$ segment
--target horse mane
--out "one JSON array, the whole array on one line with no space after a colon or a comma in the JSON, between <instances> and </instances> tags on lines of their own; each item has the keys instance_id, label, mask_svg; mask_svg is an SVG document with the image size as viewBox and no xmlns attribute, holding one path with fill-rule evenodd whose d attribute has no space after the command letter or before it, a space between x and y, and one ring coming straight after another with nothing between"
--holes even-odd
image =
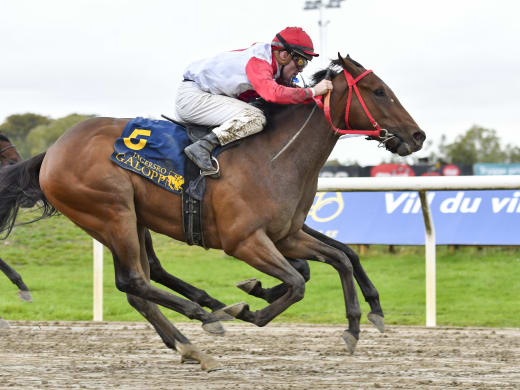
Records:
<instances>
[{"instance_id":1,"label":"horse mane","mask_svg":"<svg viewBox=\"0 0 520 390\"><path fill-rule=\"evenodd\" d=\"M343 67L342 60L338 58L339 59L332 60L327 67L316 72L311 76L311 82L309 86L312 87L314 86L324 79L328 71L330 71L329 77L332 78L338 75L343 71ZM267 118L269 118L279 113L292 106L292 105L272 103L265 100L261 98L257 98L256 100L250 103L254 106L262 110ZM354 60L349 56L346 58L357 67L363 68L363 66L358 62Z\"/></svg>"},{"instance_id":2,"label":"horse mane","mask_svg":"<svg viewBox=\"0 0 520 390\"><path fill-rule=\"evenodd\" d=\"M336 76L343 72L343 67L342 60L338 59L332 60L328 66L324 69L318 71L314 73L311 79L311 87L314 86L324 79L326 75L329 70L331 72L329 76L331 79ZM349 56L346 58L357 67L363 68L363 66L358 62L354 60Z\"/></svg>"}]
</instances>

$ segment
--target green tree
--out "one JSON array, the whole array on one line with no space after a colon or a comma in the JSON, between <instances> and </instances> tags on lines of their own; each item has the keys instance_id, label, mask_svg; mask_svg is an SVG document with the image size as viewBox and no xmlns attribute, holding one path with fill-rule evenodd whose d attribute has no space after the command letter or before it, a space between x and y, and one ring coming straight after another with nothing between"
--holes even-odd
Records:
<instances>
[{"instance_id":1,"label":"green tree","mask_svg":"<svg viewBox=\"0 0 520 390\"><path fill-rule=\"evenodd\" d=\"M520 147L511 145L512 144L507 144L506 147L506 152L508 160L505 162L512 163L519 163L520 161Z\"/></svg>"},{"instance_id":2,"label":"green tree","mask_svg":"<svg viewBox=\"0 0 520 390\"><path fill-rule=\"evenodd\" d=\"M94 115L89 115L71 114L65 117L50 121L49 123L37 126L30 131L26 138L27 147L31 155L35 155L48 149L67 129L84 120L94 117Z\"/></svg>"},{"instance_id":3,"label":"green tree","mask_svg":"<svg viewBox=\"0 0 520 390\"><path fill-rule=\"evenodd\" d=\"M0 125L0 131L10 138L11 142L15 144L20 154L25 158L29 157L30 153L29 148L26 143L26 137L32 129L40 125L47 125L52 121L48 117L32 113L26 113L24 114L15 114L8 117L5 122Z\"/></svg>"},{"instance_id":4,"label":"green tree","mask_svg":"<svg viewBox=\"0 0 520 390\"><path fill-rule=\"evenodd\" d=\"M439 147L439 156L432 156L435 160L447 163L463 164L486 163L506 163L520 161L520 148L508 144L503 148L495 130L474 125L462 135L457 136L454 142L450 143L446 143L446 136L443 134Z\"/></svg>"}]
</instances>

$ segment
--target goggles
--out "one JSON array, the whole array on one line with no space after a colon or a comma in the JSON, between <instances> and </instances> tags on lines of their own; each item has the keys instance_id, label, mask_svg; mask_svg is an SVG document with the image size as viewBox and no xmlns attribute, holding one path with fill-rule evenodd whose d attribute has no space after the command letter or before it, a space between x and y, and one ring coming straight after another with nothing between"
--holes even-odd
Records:
<instances>
[{"instance_id":1,"label":"goggles","mask_svg":"<svg viewBox=\"0 0 520 390\"><path fill-rule=\"evenodd\" d=\"M299 70L303 70L307 65L308 64L308 60L294 52L290 54L292 55L291 56Z\"/></svg>"}]
</instances>

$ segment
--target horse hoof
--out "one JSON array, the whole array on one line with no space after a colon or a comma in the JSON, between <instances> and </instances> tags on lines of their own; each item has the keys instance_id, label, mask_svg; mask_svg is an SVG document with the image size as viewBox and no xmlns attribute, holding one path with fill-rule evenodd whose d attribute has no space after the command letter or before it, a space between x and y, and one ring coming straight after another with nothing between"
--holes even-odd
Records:
<instances>
[{"instance_id":1,"label":"horse hoof","mask_svg":"<svg viewBox=\"0 0 520 390\"><path fill-rule=\"evenodd\" d=\"M19 295L20 299L21 299L27 302L33 302L33 299L31 294L30 291L19 290Z\"/></svg>"},{"instance_id":2,"label":"horse hoof","mask_svg":"<svg viewBox=\"0 0 520 390\"><path fill-rule=\"evenodd\" d=\"M199 362L202 370L210 372L217 370L221 368L220 364L214 359L210 356L200 351L198 348L191 344L177 343L176 349L180 352L181 356L181 363Z\"/></svg>"},{"instance_id":3,"label":"horse hoof","mask_svg":"<svg viewBox=\"0 0 520 390\"><path fill-rule=\"evenodd\" d=\"M219 321L230 321L235 319L234 317L224 312L223 308L211 312Z\"/></svg>"},{"instance_id":4,"label":"horse hoof","mask_svg":"<svg viewBox=\"0 0 520 390\"><path fill-rule=\"evenodd\" d=\"M206 357L201 363L201 369L208 372L211 372L223 369L223 366L214 359L210 357Z\"/></svg>"},{"instance_id":5,"label":"horse hoof","mask_svg":"<svg viewBox=\"0 0 520 390\"><path fill-rule=\"evenodd\" d=\"M0 319L0 329L6 329L10 327L9 323L5 320L1 318Z\"/></svg>"},{"instance_id":6,"label":"horse hoof","mask_svg":"<svg viewBox=\"0 0 520 390\"><path fill-rule=\"evenodd\" d=\"M199 362L197 360L187 356L181 356L181 360L180 363L183 364L198 364Z\"/></svg>"},{"instance_id":7,"label":"horse hoof","mask_svg":"<svg viewBox=\"0 0 520 390\"><path fill-rule=\"evenodd\" d=\"M368 320L382 333L384 333L384 317L381 316L377 314L371 313L370 312L367 316Z\"/></svg>"},{"instance_id":8,"label":"horse hoof","mask_svg":"<svg viewBox=\"0 0 520 390\"><path fill-rule=\"evenodd\" d=\"M202 328L207 332L213 335L222 336L224 336L225 332L225 330L219 321L213 321L215 322L211 322L202 324Z\"/></svg>"},{"instance_id":9,"label":"horse hoof","mask_svg":"<svg viewBox=\"0 0 520 390\"><path fill-rule=\"evenodd\" d=\"M247 303L243 302L242 302L227 306L221 309L222 310L226 313L236 318L242 311L248 307Z\"/></svg>"},{"instance_id":10,"label":"horse hoof","mask_svg":"<svg viewBox=\"0 0 520 390\"><path fill-rule=\"evenodd\" d=\"M342 337L346 344L348 350L351 355L354 353L358 340L347 330L345 330L342 336Z\"/></svg>"},{"instance_id":11,"label":"horse hoof","mask_svg":"<svg viewBox=\"0 0 520 390\"><path fill-rule=\"evenodd\" d=\"M260 283L256 278L250 278L252 279L245 280L240 282L236 284L236 288L237 287L242 290L248 294Z\"/></svg>"}]
</instances>

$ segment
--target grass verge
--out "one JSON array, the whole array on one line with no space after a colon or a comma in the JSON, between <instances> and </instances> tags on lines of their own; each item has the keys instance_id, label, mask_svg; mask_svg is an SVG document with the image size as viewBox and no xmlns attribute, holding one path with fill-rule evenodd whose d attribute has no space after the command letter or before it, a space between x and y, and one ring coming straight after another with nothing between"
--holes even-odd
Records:
<instances>
[{"instance_id":1,"label":"grass verge","mask_svg":"<svg viewBox=\"0 0 520 390\"><path fill-rule=\"evenodd\" d=\"M1 247L0 256L20 273L33 294L34 303L28 305L17 298L16 287L0 273L0 317L13 320L92 320L92 239L62 215L33 224L17 227ZM520 250L512 248L461 248L453 252L441 246L437 250L437 325L520 327L520 307L518 299L520 295ZM362 257L362 263L379 292L387 324L425 325L425 268L423 247L397 247L396 253L388 253L385 246L372 246L366 255ZM246 300L254 311L265 306L263 301L246 295L234 286L237 281L252 277L260 278L265 286L272 286L278 282L220 251L191 247L162 236L154 235L155 249L165 268L174 275L206 291L227 304ZM344 305L339 277L331 267L320 263L311 263L311 279L307 286L305 298L278 317L276 321L339 324L346 323ZM104 273L104 319L110 321L142 321L142 317L127 304L125 295L115 288L114 271L110 254L105 248ZM163 308L163 312L174 321L186 321L185 317ZM368 313L369 309L358 290L364 314ZM30 218L34 213L25 213L24 218ZM367 323L364 315L362 322Z\"/></svg>"}]
</instances>

